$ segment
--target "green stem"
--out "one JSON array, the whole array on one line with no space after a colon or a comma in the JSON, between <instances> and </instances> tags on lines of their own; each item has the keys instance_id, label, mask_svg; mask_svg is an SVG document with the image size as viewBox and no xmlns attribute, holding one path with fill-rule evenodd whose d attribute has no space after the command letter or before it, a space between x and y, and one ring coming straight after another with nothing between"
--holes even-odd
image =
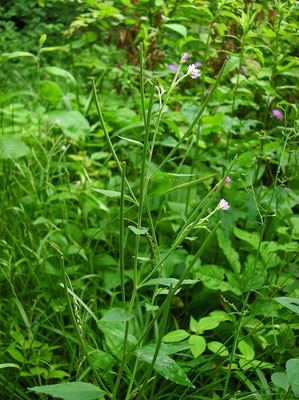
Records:
<instances>
[{"instance_id":1,"label":"green stem","mask_svg":"<svg viewBox=\"0 0 299 400\"><path fill-rule=\"evenodd\" d=\"M122 173L122 169L121 164L115 151L112 143L105 125L104 119L101 110L96 91L95 81L93 77L92 78L92 85L93 91L96 107L98 114L102 127L105 137L111 152L119 170L120 174ZM131 195L136 203L137 204L139 203L138 202L134 194L133 190L132 190L128 181L126 177L126 183Z\"/></svg>"},{"instance_id":2,"label":"green stem","mask_svg":"<svg viewBox=\"0 0 299 400\"><path fill-rule=\"evenodd\" d=\"M214 94L223 75L226 63L226 61L225 61L218 76L214 86L213 87L210 94L207 97L195 118L187 130L182 137L166 157L163 161L156 169L153 173L152 176L160 170L164 164L168 162L168 161L173 155L177 150L179 147L183 142L189 135L193 130L193 129L201 117L204 111L214 95Z\"/></svg>"},{"instance_id":3,"label":"green stem","mask_svg":"<svg viewBox=\"0 0 299 400\"><path fill-rule=\"evenodd\" d=\"M62 256L60 257L61 265L62 277L64 290L68 308L70 317L76 332L81 349L87 361L97 380L99 385L106 391L110 398L111 394L107 388L99 375L97 370L92 361L89 355L82 336L80 329L76 320L70 299L68 291L68 285L66 277L66 273L64 263L64 257Z\"/></svg>"}]
</instances>

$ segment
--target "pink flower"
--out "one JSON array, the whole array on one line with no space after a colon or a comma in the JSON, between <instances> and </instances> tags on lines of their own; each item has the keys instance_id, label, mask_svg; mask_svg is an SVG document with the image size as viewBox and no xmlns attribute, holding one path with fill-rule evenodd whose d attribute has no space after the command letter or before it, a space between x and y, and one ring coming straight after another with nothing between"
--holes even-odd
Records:
<instances>
[{"instance_id":1,"label":"pink flower","mask_svg":"<svg viewBox=\"0 0 299 400\"><path fill-rule=\"evenodd\" d=\"M169 69L177 70L179 68L175 65L171 64L167 66Z\"/></svg>"},{"instance_id":2,"label":"pink flower","mask_svg":"<svg viewBox=\"0 0 299 400\"><path fill-rule=\"evenodd\" d=\"M185 52L182 57L182 62L186 62L189 57L189 53Z\"/></svg>"},{"instance_id":3,"label":"pink flower","mask_svg":"<svg viewBox=\"0 0 299 400\"><path fill-rule=\"evenodd\" d=\"M221 210L227 210L231 207L229 206L227 201L223 199L221 199L218 205L218 209Z\"/></svg>"},{"instance_id":4,"label":"pink flower","mask_svg":"<svg viewBox=\"0 0 299 400\"><path fill-rule=\"evenodd\" d=\"M275 109L273 110L272 111L272 112L275 117L280 120L283 120L283 116L282 112L276 109Z\"/></svg>"},{"instance_id":5,"label":"pink flower","mask_svg":"<svg viewBox=\"0 0 299 400\"><path fill-rule=\"evenodd\" d=\"M225 182L225 184L231 182L231 179L228 177L226 177Z\"/></svg>"},{"instance_id":6,"label":"pink flower","mask_svg":"<svg viewBox=\"0 0 299 400\"><path fill-rule=\"evenodd\" d=\"M190 77L193 79L195 79L201 75L201 74L200 70L196 69L195 64L192 64L188 66L188 74L192 76Z\"/></svg>"},{"instance_id":7,"label":"pink flower","mask_svg":"<svg viewBox=\"0 0 299 400\"><path fill-rule=\"evenodd\" d=\"M247 70L248 69L243 66L241 66L241 69L244 74L246 74Z\"/></svg>"},{"instance_id":8,"label":"pink flower","mask_svg":"<svg viewBox=\"0 0 299 400\"><path fill-rule=\"evenodd\" d=\"M193 65L195 65L195 67L202 66L202 63L201 62L197 62Z\"/></svg>"}]
</instances>

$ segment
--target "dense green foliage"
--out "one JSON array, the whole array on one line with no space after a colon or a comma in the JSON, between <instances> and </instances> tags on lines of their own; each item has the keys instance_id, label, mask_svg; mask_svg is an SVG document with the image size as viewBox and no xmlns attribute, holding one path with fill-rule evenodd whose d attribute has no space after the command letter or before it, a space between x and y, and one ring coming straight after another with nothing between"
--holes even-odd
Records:
<instances>
[{"instance_id":1,"label":"dense green foliage","mask_svg":"<svg viewBox=\"0 0 299 400\"><path fill-rule=\"evenodd\" d=\"M1 116L0 157L1 234L0 239L1 340L0 361L1 399L20 400L60 398L69 400L108 399L294 399L299 396L299 352L297 347L299 302L298 271L299 209L298 142L296 84L299 72L296 50L298 9L295 1L109 0L11 0L0 6ZM193 80L186 67L194 63L202 74Z\"/></svg>"}]
</instances>

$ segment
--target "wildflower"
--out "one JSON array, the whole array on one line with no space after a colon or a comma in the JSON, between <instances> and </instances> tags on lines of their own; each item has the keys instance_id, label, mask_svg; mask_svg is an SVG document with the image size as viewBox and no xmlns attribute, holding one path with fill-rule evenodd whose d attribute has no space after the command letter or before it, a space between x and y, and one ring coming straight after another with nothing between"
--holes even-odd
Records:
<instances>
[{"instance_id":1,"label":"wildflower","mask_svg":"<svg viewBox=\"0 0 299 400\"><path fill-rule=\"evenodd\" d=\"M283 116L282 112L276 109L275 109L273 110L272 111L272 112L275 117L280 120L283 120Z\"/></svg>"},{"instance_id":2,"label":"wildflower","mask_svg":"<svg viewBox=\"0 0 299 400\"><path fill-rule=\"evenodd\" d=\"M231 207L229 206L227 201L223 199L221 199L219 203L217 208L220 210L227 210Z\"/></svg>"},{"instance_id":3,"label":"wildflower","mask_svg":"<svg viewBox=\"0 0 299 400\"><path fill-rule=\"evenodd\" d=\"M202 66L202 63L201 62L197 62L193 65L195 65L195 67Z\"/></svg>"},{"instance_id":4,"label":"wildflower","mask_svg":"<svg viewBox=\"0 0 299 400\"><path fill-rule=\"evenodd\" d=\"M195 64L192 64L188 66L188 75L191 75L191 78L194 79L195 79L201 75L201 74L200 70L196 69Z\"/></svg>"},{"instance_id":5,"label":"wildflower","mask_svg":"<svg viewBox=\"0 0 299 400\"><path fill-rule=\"evenodd\" d=\"M81 185L81 181L79 180L77 180L75 184L77 185L75 186L80 186Z\"/></svg>"},{"instance_id":6,"label":"wildflower","mask_svg":"<svg viewBox=\"0 0 299 400\"><path fill-rule=\"evenodd\" d=\"M65 151L66 150L66 146L64 145L62 145L61 148L62 151Z\"/></svg>"},{"instance_id":7,"label":"wildflower","mask_svg":"<svg viewBox=\"0 0 299 400\"><path fill-rule=\"evenodd\" d=\"M61 120L57 118L56 119L55 121L58 126L62 125L61 124Z\"/></svg>"},{"instance_id":8,"label":"wildflower","mask_svg":"<svg viewBox=\"0 0 299 400\"><path fill-rule=\"evenodd\" d=\"M177 70L178 68L176 65L170 64L167 66L169 69Z\"/></svg>"},{"instance_id":9,"label":"wildflower","mask_svg":"<svg viewBox=\"0 0 299 400\"><path fill-rule=\"evenodd\" d=\"M225 182L225 184L231 182L231 179L228 177L226 177Z\"/></svg>"},{"instance_id":10,"label":"wildflower","mask_svg":"<svg viewBox=\"0 0 299 400\"><path fill-rule=\"evenodd\" d=\"M244 74L246 74L247 70L247 68L243 66L241 66L241 69Z\"/></svg>"},{"instance_id":11,"label":"wildflower","mask_svg":"<svg viewBox=\"0 0 299 400\"><path fill-rule=\"evenodd\" d=\"M189 53L185 52L182 57L181 62L186 62L189 57Z\"/></svg>"}]
</instances>

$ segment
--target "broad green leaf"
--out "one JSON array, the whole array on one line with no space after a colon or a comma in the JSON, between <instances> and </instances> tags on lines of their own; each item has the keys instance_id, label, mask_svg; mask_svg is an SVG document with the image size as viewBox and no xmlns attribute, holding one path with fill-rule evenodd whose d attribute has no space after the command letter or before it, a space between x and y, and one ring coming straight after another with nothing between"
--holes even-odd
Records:
<instances>
[{"instance_id":1,"label":"broad green leaf","mask_svg":"<svg viewBox=\"0 0 299 400\"><path fill-rule=\"evenodd\" d=\"M276 372L271 375L271 379L274 385L275 385L287 391L289 385L289 381L287 373L283 372Z\"/></svg>"},{"instance_id":2,"label":"broad green leaf","mask_svg":"<svg viewBox=\"0 0 299 400\"><path fill-rule=\"evenodd\" d=\"M205 331L206 330L211 330L215 328L220 324L221 320L221 318L219 318L216 316L210 316L202 318L198 321L198 326L199 330L198 333L201 333Z\"/></svg>"},{"instance_id":3,"label":"broad green leaf","mask_svg":"<svg viewBox=\"0 0 299 400\"><path fill-rule=\"evenodd\" d=\"M224 76L228 74L230 72L239 67L239 62L240 64L239 57L231 56L227 62L226 66L225 67Z\"/></svg>"},{"instance_id":4,"label":"broad green leaf","mask_svg":"<svg viewBox=\"0 0 299 400\"><path fill-rule=\"evenodd\" d=\"M42 99L48 102L53 106L56 106L62 99L62 91L59 85L58 85L54 82L45 80L40 82L39 89L39 93Z\"/></svg>"},{"instance_id":5,"label":"broad green leaf","mask_svg":"<svg viewBox=\"0 0 299 400\"><path fill-rule=\"evenodd\" d=\"M148 232L149 229L144 227L138 228L135 227L131 225L128 226L128 227L134 234L139 235L143 235Z\"/></svg>"},{"instance_id":6,"label":"broad green leaf","mask_svg":"<svg viewBox=\"0 0 299 400\"><path fill-rule=\"evenodd\" d=\"M159 306L155 305L152 305L148 303L145 303L146 312L147 311L155 311L159 309Z\"/></svg>"},{"instance_id":7,"label":"broad green leaf","mask_svg":"<svg viewBox=\"0 0 299 400\"><path fill-rule=\"evenodd\" d=\"M231 241L226 237L223 229L218 229L216 232L218 240L218 244L221 249L228 260L233 270L236 274L239 274L241 270L241 265L240 261L239 254L233 247Z\"/></svg>"},{"instance_id":8,"label":"broad green leaf","mask_svg":"<svg viewBox=\"0 0 299 400\"><path fill-rule=\"evenodd\" d=\"M220 290L224 292L229 290L233 292L238 295L242 294L241 293L240 287L237 281L232 279L232 278L229 274L230 271L227 271L223 268L216 265L202 265L204 266L199 266L195 274L196 278L199 278L203 282L205 286L213 290ZM228 278L228 283L225 279L225 274Z\"/></svg>"},{"instance_id":9,"label":"broad green leaf","mask_svg":"<svg viewBox=\"0 0 299 400\"><path fill-rule=\"evenodd\" d=\"M68 383L56 384L30 388L28 389L37 393L42 393L68 400L93 400L105 397L105 392L93 384L81 382L72 382Z\"/></svg>"},{"instance_id":10,"label":"broad green leaf","mask_svg":"<svg viewBox=\"0 0 299 400\"><path fill-rule=\"evenodd\" d=\"M190 387L194 387L184 372L175 361L166 354L160 351L154 366L154 369L165 378L172 381L182 385ZM147 345L144 349L143 347L137 350L137 354L140 359L148 363L151 363L154 355L155 347L149 349Z\"/></svg>"},{"instance_id":11,"label":"broad green leaf","mask_svg":"<svg viewBox=\"0 0 299 400\"><path fill-rule=\"evenodd\" d=\"M237 162L240 167L250 168L254 163L256 159L256 157L255 153L251 150L252 151L248 151L241 154L238 159Z\"/></svg>"},{"instance_id":12,"label":"broad green leaf","mask_svg":"<svg viewBox=\"0 0 299 400\"><path fill-rule=\"evenodd\" d=\"M114 308L104 315L104 317L99 321L104 322L115 322L115 321L119 322L123 322L131 320L133 317L133 315L130 315L126 313L123 309L118 308Z\"/></svg>"},{"instance_id":13,"label":"broad green leaf","mask_svg":"<svg viewBox=\"0 0 299 400\"><path fill-rule=\"evenodd\" d=\"M11 136L1 135L0 138L0 159L10 159L14 160L19 158L24 157L30 154L30 150L28 146L22 141L19 138Z\"/></svg>"},{"instance_id":14,"label":"broad green leaf","mask_svg":"<svg viewBox=\"0 0 299 400\"><path fill-rule=\"evenodd\" d=\"M75 110L66 111L62 110L60 111L56 110L58 111L53 111L48 114L50 123L55 123L58 119L60 122L60 127L63 132L66 136L76 140L80 139L78 138L83 138L90 133L90 127L89 123L86 119L80 112Z\"/></svg>"},{"instance_id":15,"label":"broad green leaf","mask_svg":"<svg viewBox=\"0 0 299 400\"><path fill-rule=\"evenodd\" d=\"M178 342L185 339L189 337L190 335L187 331L178 329L180 330L175 330L165 335L162 340L167 343L172 342Z\"/></svg>"},{"instance_id":16,"label":"broad green leaf","mask_svg":"<svg viewBox=\"0 0 299 400\"><path fill-rule=\"evenodd\" d=\"M224 114L216 114L214 115L209 115L202 117L202 122L205 124L213 126L220 126L222 125L222 121L224 116Z\"/></svg>"},{"instance_id":17,"label":"broad green leaf","mask_svg":"<svg viewBox=\"0 0 299 400\"><path fill-rule=\"evenodd\" d=\"M258 234L254 232L249 233L249 232L243 230L236 227L234 227L233 231L236 237L241 240L245 241L253 246L254 250L258 248L260 238Z\"/></svg>"},{"instance_id":18,"label":"broad green leaf","mask_svg":"<svg viewBox=\"0 0 299 400\"><path fill-rule=\"evenodd\" d=\"M189 325L190 330L195 333L198 333L200 329L199 330L199 325L198 321L197 321L191 316L190 320Z\"/></svg>"},{"instance_id":19,"label":"broad green leaf","mask_svg":"<svg viewBox=\"0 0 299 400\"><path fill-rule=\"evenodd\" d=\"M113 336L117 339L121 341L123 344L124 339L124 335L125 335L124 331L121 330L109 325L106 321L105 323L100 321L99 320L98 325L99 329L111 338L111 336L113 341ZM135 345L137 344L137 340L136 337L131 334L128 334L128 342L133 343L131 344ZM115 324L113 323L109 323L111 324Z\"/></svg>"},{"instance_id":20,"label":"broad green leaf","mask_svg":"<svg viewBox=\"0 0 299 400\"><path fill-rule=\"evenodd\" d=\"M185 342L175 343L161 343L161 348L160 346L159 354L163 353L169 355L184 351L191 348L191 345L187 342L189 341L183 341ZM150 344L142 347L143 351L144 352L148 352L154 354L156 348L156 344Z\"/></svg>"},{"instance_id":21,"label":"broad green leaf","mask_svg":"<svg viewBox=\"0 0 299 400\"><path fill-rule=\"evenodd\" d=\"M115 198L120 198L121 196L121 192L108 190L92 188L91 189L108 197ZM131 202L135 203L135 202L130 196L126 195L125 194L125 199Z\"/></svg>"},{"instance_id":22,"label":"broad green leaf","mask_svg":"<svg viewBox=\"0 0 299 400\"><path fill-rule=\"evenodd\" d=\"M278 302L284 306L291 310L297 314L299 314L299 299L295 298L285 297L278 297L273 299Z\"/></svg>"},{"instance_id":23,"label":"broad green leaf","mask_svg":"<svg viewBox=\"0 0 299 400\"><path fill-rule=\"evenodd\" d=\"M72 84L75 85L76 85L76 81L74 77L71 73L64 69L58 67L52 66L48 66L44 68L45 71L51 75L52 75L64 78L67 82Z\"/></svg>"},{"instance_id":24,"label":"broad green leaf","mask_svg":"<svg viewBox=\"0 0 299 400\"><path fill-rule=\"evenodd\" d=\"M208 348L211 352L216 353L221 356L227 356L229 355L229 351L228 351L227 347L220 342L216 341L211 341L213 342L209 342L207 345Z\"/></svg>"},{"instance_id":25,"label":"broad green leaf","mask_svg":"<svg viewBox=\"0 0 299 400\"><path fill-rule=\"evenodd\" d=\"M288 360L286 363L286 370L290 383L291 381L291 386L294 393L296 397L299 396L299 358L295 358Z\"/></svg>"},{"instance_id":26,"label":"broad green leaf","mask_svg":"<svg viewBox=\"0 0 299 400\"><path fill-rule=\"evenodd\" d=\"M174 31L178 33L184 37L187 37L187 31L186 27L180 24L175 24L175 23L173 24L164 24L163 26Z\"/></svg>"},{"instance_id":27,"label":"broad green leaf","mask_svg":"<svg viewBox=\"0 0 299 400\"><path fill-rule=\"evenodd\" d=\"M249 361L254 359L255 355L255 352L251 344L250 344L245 340L241 340L238 344L238 348L243 356L245 357L245 359Z\"/></svg>"},{"instance_id":28,"label":"broad green leaf","mask_svg":"<svg viewBox=\"0 0 299 400\"><path fill-rule=\"evenodd\" d=\"M206 347L206 342L204 338L204 337L196 335L191 335L189 338L189 344L192 345L191 349L192 355L196 358L202 354L205 351Z\"/></svg>"}]
</instances>

